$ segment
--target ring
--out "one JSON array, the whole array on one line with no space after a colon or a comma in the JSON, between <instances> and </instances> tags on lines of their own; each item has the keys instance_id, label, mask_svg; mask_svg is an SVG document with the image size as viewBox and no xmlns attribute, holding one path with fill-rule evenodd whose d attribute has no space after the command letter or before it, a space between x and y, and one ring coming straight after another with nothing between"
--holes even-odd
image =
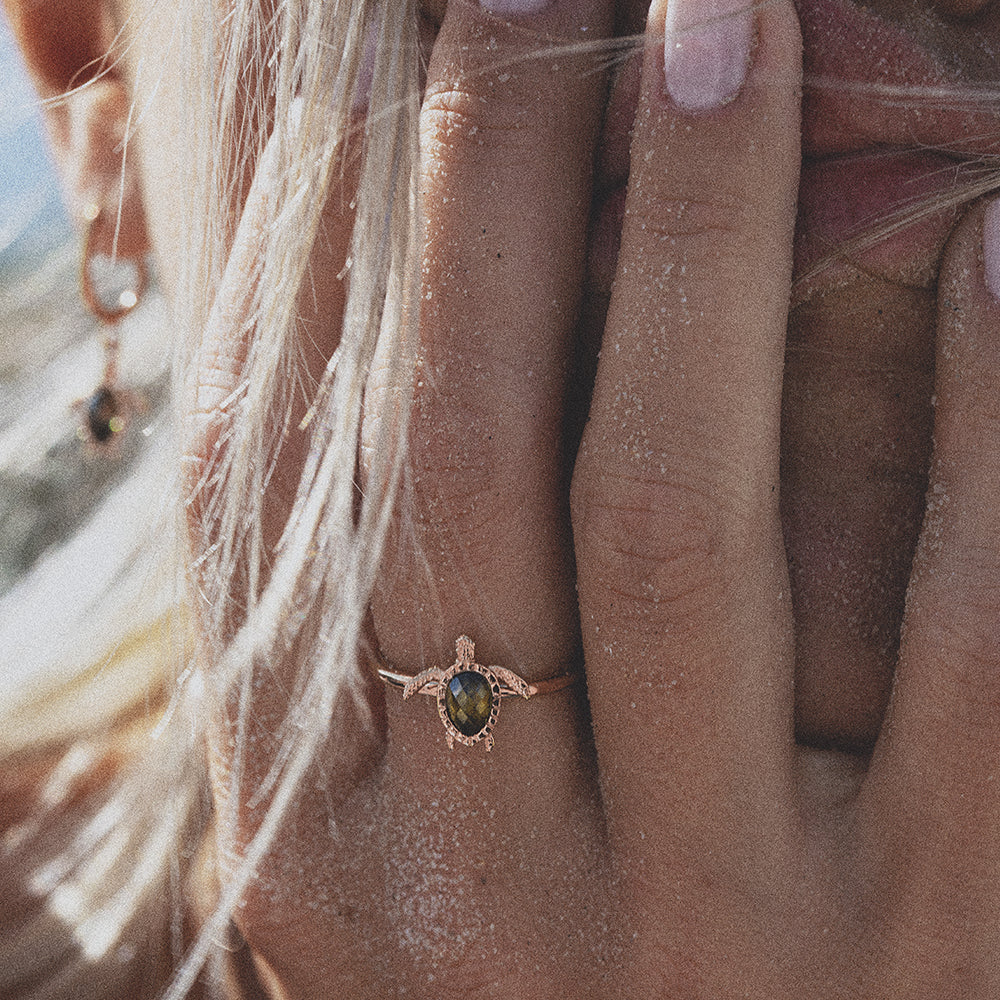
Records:
<instances>
[{"instance_id":1,"label":"ring","mask_svg":"<svg viewBox=\"0 0 1000 1000\"><path fill-rule=\"evenodd\" d=\"M493 730L498 716L500 702L503 697L518 696L527 699L539 694L551 693L572 685L580 678L578 673L568 673L533 683L529 683L508 669L498 666L485 666L474 662L475 645L469 637L462 635L456 641L456 661L446 671L435 666L416 675L403 674L384 667L378 667L378 675L385 683L402 689L404 701L415 694L426 694L436 697L439 716L444 724L449 750L457 742L470 746L485 739L487 752L494 746Z\"/></svg>"}]
</instances>

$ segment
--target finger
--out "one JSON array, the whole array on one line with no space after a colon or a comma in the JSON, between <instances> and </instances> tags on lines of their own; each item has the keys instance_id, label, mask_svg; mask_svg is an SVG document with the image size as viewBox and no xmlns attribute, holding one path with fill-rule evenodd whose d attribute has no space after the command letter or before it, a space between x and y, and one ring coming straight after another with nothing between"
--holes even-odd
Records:
<instances>
[{"instance_id":1,"label":"finger","mask_svg":"<svg viewBox=\"0 0 1000 1000\"><path fill-rule=\"evenodd\" d=\"M422 349L411 425L408 485L373 607L385 655L409 672L455 661L455 638L468 631L483 663L500 663L532 680L568 669L575 641L570 547L559 457L566 368L581 287L593 149L604 87L593 56L576 54L568 47L599 39L612 20L606 2L559 2L529 17L505 21L472 3L450 3L433 52L421 117L423 167L422 190L426 237L421 326ZM403 718L421 717L414 731L423 733L429 752L439 751L442 733L409 704Z\"/></svg>"},{"instance_id":2,"label":"finger","mask_svg":"<svg viewBox=\"0 0 1000 1000\"><path fill-rule=\"evenodd\" d=\"M372 604L382 653L400 673L452 666L457 637L471 636L478 664L502 666L531 681L571 670L577 639L571 553L560 445L567 368L582 279L594 143L605 89L598 58L586 49L607 33L613 20L610 2L557 0L527 17L492 13L476 3L450 2L432 54L421 115L422 199L425 229L420 359L410 431L407 477ZM530 937L525 928L567 912L566 891L595 835L594 795L579 762L586 758L579 690L503 700L491 752L482 744L450 748L433 698L386 690L389 735L383 789L390 829L409 832L387 846L400 900L447 891L450 907L430 917L413 958L419 971L431 969L456 939L473 942L490 930L489 947L531 978L517 987L523 994L542 995L567 963L520 962ZM387 922L412 923L412 915L391 906ZM448 863L431 868L418 860L427 851ZM378 409L380 389L368 401ZM531 947L543 950L548 934Z\"/></svg>"},{"instance_id":3,"label":"finger","mask_svg":"<svg viewBox=\"0 0 1000 1000\"><path fill-rule=\"evenodd\" d=\"M787 584L777 505L780 394L798 165L799 40L794 12L786 3L762 5L756 12L757 38L745 86L734 100L713 109L685 110L664 94L663 3L652 7L621 250L591 412L575 474L573 508L583 637L597 748L622 848L675 864L683 853L724 856L723 842L738 853L746 850L744 810L770 810L790 745L791 638Z\"/></svg>"},{"instance_id":4,"label":"finger","mask_svg":"<svg viewBox=\"0 0 1000 1000\"><path fill-rule=\"evenodd\" d=\"M1000 685L1000 433L996 420L1000 407L1000 305L987 288L983 260L984 212L981 205L967 215L948 244L939 280L934 445L926 513L908 594L898 670L888 716L860 802L870 835L889 871L907 869L904 877L888 884L885 903L912 915L927 912L932 901L946 899L950 919L936 926L930 942L917 933L913 941L929 945L921 960L934 960L936 947L950 948L947 968L967 948L974 954L990 954L997 943L983 949L983 928L997 926L1000 905L990 887L1000 840L1000 790L995 779ZM998 231L995 206L986 217L995 258Z\"/></svg>"},{"instance_id":5,"label":"finger","mask_svg":"<svg viewBox=\"0 0 1000 1000\"><path fill-rule=\"evenodd\" d=\"M188 525L195 558L221 544L232 544L219 501L228 480L228 491L244 491L248 509L256 509L259 495L261 516L249 529L259 534L259 559L265 564L258 588L266 583L267 567L291 511L309 442L308 433L299 426L309 406L311 388L317 385L339 341L346 289L342 279L353 222L352 200L356 174L350 164L329 192L297 304L298 329L293 345L260 344L258 320L263 309L258 294L267 228L273 224L273 204L282 179L282 136L276 131L262 153L241 212L224 273L194 360L192 403L184 426L188 489ZM229 563L205 579L206 621L214 620L220 629L219 639L228 640L241 622L251 574L249 547L235 544ZM253 443L235 436L257 425L253 419L239 420L241 412L266 404L272 416L267 447L280 447L274 468L249 470L237 462ZM275 355L270 379L264 380L259 366L253 378L249 374L250 351ZM290 357L297 376L289 379L281 361ZM214 581L225 582L226 593L214 593ZM255 392L257 402L247 400Z\"/></svg>"},{"instance_id":6,"label":"finger","mask_svg":"<svg viewBox=\"0 0 1000 1000\"><path fill-rule=\"evenodd\" d=\"M217 669L205 672L211 680L222 671L212 658L217 648L231 662L255 589L266 586L308 456L312 426L302 426L318 386L340 341L346 289L344 279L352 237L357 166L349 157L331 181L297 300L291 342L278 347L259 318L266 307L257 291L276 214L271 200L288 170L279 136L270 140L253 179L197 360L197 402L188 424L193 500L189 507L197 556L227 544L232 527L221 520L215 497L224 489L250 531L257 531L259 550L232 542L229 560L209 558L199 591L200 655ZM361 670L319 727L311 725L303 740L317 739L316 750L272 841L245 888L233 920L252 951L255 968L268 988L283 996L358 995L396 967L383 957L391 953L382 899L398 887L386 874L378 811L380 789L370 780L382 761L387 741L382 684ZM303 620L295 619L291 642L280 631L286 621L274 622L275 638L267 654L258 653L251 673L243 663L242 684L217 704L208 728L208 761L216 823L210 843L221 885L240 879L285 776L275 777L299 723L304 671L316 671L316 651L325 648L321 617L335 598L327 590L316 593ZM263 447L280 442L263 491L253 466L240 475L242 453L254 451L245 434L261 402L246 403L250 391L262 396L270 408ZM290 364L275 363L274 380L268 389L256 384L255 352L268 354L273 363L280 348ZM259 520L245 514L259 508ZM251 624L260 628L259 610Z\"/></svg>"},{"instance_id":7,"label":"finger","mask_svg":"<svg viewBox=\"0 0 1000 1000\"><path fill-rule=\"evenodd\" d=\"M354 169L348 166L328 190L296 305L296 325L289 344L277 345L259 293L265 253L287 167L287 138L276 128L260 157L236 227L225 270L194 362L192 402L185 426L189 500L187 510L193 564L198 582L196 613L199 660L207 665L208 756L216 829L210 844L222 885L243 874L241 865L269 812L291 708L300 706L298 683L309 651L321 643L316 634L324 599L321 593L291 639L281 634L267 655L257 653L253 671L239 663L243 683L234 691L225 664L255 654L234 640L264 587L293 504L309 441L309 431L300 426L311 396L339 342L344 304L343 274L353 225ZM336 982L327 957L350 949L356 929L334 919L325 923L303 917L332 904L329 886L337 886L337 901L344 910L359 907L356 888L327 849L332 813L349 831L357 818L342 802L377 764L384 742L384 726L365 712L364 702L379 708L380 685L358 683L357 698L340 698L329 721L336 738L323 741L280 832L243 894L235 920L260 961L292 984L302 974ZM271 468L262 470L245 456L276 447ZM249 438L263 405L269 414L262 443ZM287 889L291 879L305 871L326 872ZM313 962L285 961L304 953L320 956ZM255 545L238 533L245 523L247 532L257 532ZM236 510L238 525L225 520Z\"/></svg>"}]
</instances>

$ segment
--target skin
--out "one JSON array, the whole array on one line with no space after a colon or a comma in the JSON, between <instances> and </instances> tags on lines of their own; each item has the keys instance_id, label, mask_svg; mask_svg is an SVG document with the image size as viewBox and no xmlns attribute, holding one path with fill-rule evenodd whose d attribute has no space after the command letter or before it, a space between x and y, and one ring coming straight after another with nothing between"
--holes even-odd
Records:
<instances>
[{"instance_id":1,"label":"skin","mask_svg":"<svg viewBox=\"0 0 1000 1000\"><path fill-rule=\"evenodd\" d=\"M440 3L425 10L431 42L421 126L427 235L421 361L410 448L409 532L393 530L372 606L374 635L385 657L409 671L453 662L455 636L472 634L480 663L500 663L533 680L581 668L587 686L504 706L494 750L447 748L431 704L368 684L374 728L343 705L314 773L236 919L260 980L245 991L275 997L357 996L657 997L992 998L1000 989L999 792L996 780L1000 504L1000 370L995 363L1000 307L984 286L981 203L953 213L928 235L923 275L891 273L853 259L845 283L816 297L792 284L800 159L801 40L795 8L780 0L758 9L755 53L744 90L721 110L689 116L662 95L662 2L648 13L650 41L613 84L567 60L517 60L536 45L521 24L506 27L471 3ZM168 79L139 136L148 228L168 287L178 267L172 147L180 115ZM885 2L877 12L951 43L970 82L986 73L971 37L996 31L992 7L960 0L916 8ZM337 342L346 200L331 196L326 249L310 263L317 292L309 366L315 375ZM646 11L586 0L555 4L529 23L552 37L640 32ZM275 686L256 695L248 783L266 774L290 662L274 664ZM18 22L42 90L60 91L88 52L54 50L45 25ZM206 331L204 381L225 397L241 347L224 321ZM305 448L294 440L283 454L265 535L279 532ZM592 189L611 186L629 172L622 222L588 228ZM230 735L223 719L213 735L215 791L224 788ZM219 858L239 853L260 816L245 808ZM620 244L615 284L592 251L600 235ZM864 444L888 476L834 456ZM233 253L253 255L253 227ZM505 81L489 68L495 60L514 67ZM376 413L382 389L376 372L369 392ZM193 458L208 461L208 446L193 438ZM31 0L7 0L17 20ZM591 378L589 419L576 446Z\"/></svg>"}]
</instances>

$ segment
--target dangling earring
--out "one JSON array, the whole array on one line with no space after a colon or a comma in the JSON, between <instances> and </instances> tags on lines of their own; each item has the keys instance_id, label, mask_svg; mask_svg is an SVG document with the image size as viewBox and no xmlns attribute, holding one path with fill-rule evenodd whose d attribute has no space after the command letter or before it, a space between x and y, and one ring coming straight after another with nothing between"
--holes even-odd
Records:
<instances>
[{"instance_id":1,"label":"dangling earring","mask_svg":"<svg viewBox=\"0 0 1000 1000\"><path fill-rule=\"evenodd\" d=\"M108 447L126 428L132 415L143 408L143 401L136 393L120 384L118 369L119 340L117 330L118 323L137 306L146 288L148 276L144 261L140 258L135 261L136 275L134 287L123 290L112 308L103 303L95 288L91 268L95 252L96 235L103 213L99 205L90 202L85 208L83 215L86 227L80 272L80 293L86 307L103 326L102 342L104 361L102 380L91 396L75 404L83 419L77 434L97 447Z\"/></svg>"}]
</instances>

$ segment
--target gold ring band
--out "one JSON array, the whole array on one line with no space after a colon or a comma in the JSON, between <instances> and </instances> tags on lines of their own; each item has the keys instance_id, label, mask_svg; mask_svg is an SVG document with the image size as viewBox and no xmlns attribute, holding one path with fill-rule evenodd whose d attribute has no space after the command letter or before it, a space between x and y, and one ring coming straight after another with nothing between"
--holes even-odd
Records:
<instances>
[{"instance_id":1,"label":"gold ring band","mask_svg":"<svg viewBox=\"0 0 1000 1000\"><path fill-rule=\"evenodd\" d=\"M485 666L474 662L475 645L469 637L462 635L456 641L456 661L446 671L436 666L413 676L380 666L377 671L380 678L388 685L402 689L404 701L416 693L436 697L439 715L444 725L449 749L457 742L471 746L485 739L487 752L494 746L493 732L502 698L516 696L527 699L537 695L555 692L571 686L579 680L579 673L568 673L531 683L509 670L499 666Z\"/></svg>"}]
</instances>

